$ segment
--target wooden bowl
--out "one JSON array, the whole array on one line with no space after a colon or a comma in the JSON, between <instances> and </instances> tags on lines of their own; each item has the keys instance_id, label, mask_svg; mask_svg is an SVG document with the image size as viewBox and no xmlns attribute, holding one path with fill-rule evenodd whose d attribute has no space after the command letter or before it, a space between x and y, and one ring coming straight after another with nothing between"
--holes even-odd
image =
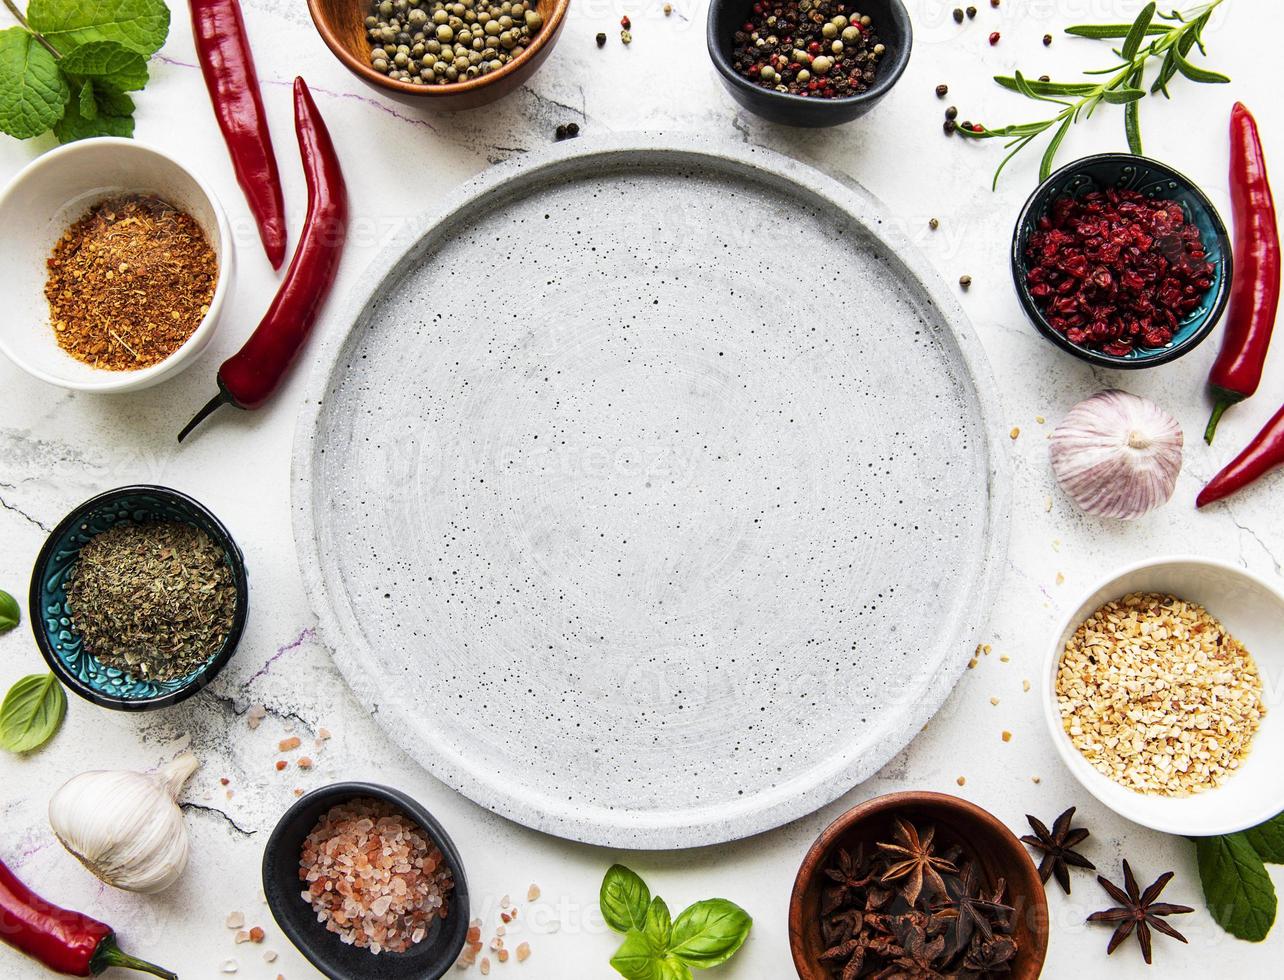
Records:
<instances>
[{"instance_id":1,"label":"wooden bowl","mask_svg":"<svg viewBox=\"0 0 1284 980\"><path fill-rule=\"evenodd\" d=\"M373 69L369 62L370 46L364 21L371 11L371 0L307 0L315 26L330 49L349 70L368 83L401 101L442 111L466 110L490 103L517 89L537 70L551 51L562 29L570 0L538 0L537 9L544 19L543 27L523 53L496 71L471 79L444 85L416 85L391 78Z\"/></svg>"},{"instance_id":2,"label":"wooden bowl","mask_svg":"<svg viewBox=\"0 0 1284 980\"><path fill-rule=\"evenodd\" d=\"M818 960L825 947L821 939L819 905L826 878L823 870L832 864L840 848L852 851L863 841L868 851L878 840L890 840L892 820L901 816L917 826L928 824L936 826L936 840L944 847L957 844L965 849L975 861L987 889L993 888L1000 877L1006 880L1005 902L1015 909L1013 936L1020 947L1009 972L1012 980L1037 980L1046 955L1049 930L1046 896L1036 868L1022 844L996 817L972 803L944 794L925 792L904 792L882 796L860 804L838 817L817 839L802 862L792 894L789 915L790 945L797 973L801 980L831 980L833 974Z\"/></svg>"}]
</instances>

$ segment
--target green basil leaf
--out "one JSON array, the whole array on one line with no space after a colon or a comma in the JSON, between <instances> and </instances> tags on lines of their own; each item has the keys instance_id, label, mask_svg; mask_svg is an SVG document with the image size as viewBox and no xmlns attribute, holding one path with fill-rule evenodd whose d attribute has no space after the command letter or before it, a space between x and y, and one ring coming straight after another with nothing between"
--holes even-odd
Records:
<instances>
[{"instance_id":1,"label":"green basil leaf","mask_svg":"<svg viewBox=\"0 0 1284 980\"><path fill-rule=\"evenodd\" d=\"M690 968L674 955L668 954L658 964L659 972L656 980L692 980L692 974Z\"/></svg>"},{"instance_id":2,"label":"green basil leaf","mask_svg":"<svg viewBox=\"0 0 1284 980\"><path fill-rule=\"evenodd\" d=\"M23 28L13 27L0 32L0 130L19 139L29 139L47 132L61 118L71 93L54 57Z\"/></svg>"},{"instance_id":3,"label":"green basil leaf","mask_svg":"<svg viewBox=\"0 0 1284 980\"><path fill-rule=\"evenodd\" d=\"M669 946L672 928L671 914L662 898L655 896L646 910L643 932L658 950L667 951Z\"/></svg>"},{"instance_id":4,"label":"green basil leaf","mask_svg":"<svg viewBox=\"0 0 1284 980\"><path fill-rule=\"evenodd\" d=\"M1284 864L1284 813L1258 826L1242 832L1244 837L1264 862L1272 864Z\"/></svg>"},{"instance_id":5,"label":"green basil leaf","mask_svg":"<svg viewBox=\"0 0 1284 980\"><path fill-rule=\"evenodd\" d=\"M643 930L651 897L649 889L645 883L636 873L620 864L614 864L607 870L601 886L599 901L603 916L608 925L617 932L627 933L631 930Z\"/></svg>"},{"instance_id":6,"label":"green basil leaf","mask_svg":"<svg viewBox=\"0 0 1284 980\"><path fill-rule=\"evenodd\" d=\"M0 707L0 746L12 752L25 752L40 746L57 731L65 714L67 704L65 693L53 673L38 675L29 675L16 682L10 689Z\"/></svg>"},{"instance_id":7,"label":"green basil leaf","mask_svg":"<svg viewBox=\"0 0 1284 980\"><path fill-rule=\"evenodd\" d=\"M96 41L83 44L62 58L60 66L64 73L76 76L93 78L99 81L103 86L124 92L142 89L148 81L147 59L141 54L114 41Z\"/></svg>"},{"instance_id":8,"label":"green basil leaf","mask_svg":"<svg viewBox=\"0 0 1284 980\"><path fill-rule=\"evenodd\" d=\"M662 951L656 949L648 937L642 932L636 929L629 929L624 940L609 964L620 974L628 980L660 980L660 965L665 957Z\"/></svg>"},{"instance_id":9,"label":"green basil leaf","mask_svg":"<svg viewBox=\"0 0 1284 980\"><path fill-rule=\"evenodd\" d=\"M33 29L41 33L65 56L83 44L99 41L115 41L145 56L150 56L164 44L169 29L170 12L164 0L80 0L76 3L65 0L30 0L27 10L27 18Z\"/></svg>"},{"instance_id":10,"label":"green basil leaf","mask_svg":"<svg viewBox=\"0 0 1284 980\"><path fill-rule=\"evenodd\" d=\"M1207 906L1211 915L1227 932L1243 940L1259 942L1265 939L1275 919L1277 906L1275 891L1262 859L1241 833L1196 840L1198 866Z\"/></svg>"},{"instance_id":11,"label":"green basil leaf","mask_svg":"<svg viewBox=\"0 0 1284 980\"><path fill-rule=\"evenodd\" d=\"M752 919L743 909L728 900L717 898L695 903L680 914L673 924L669 952L694 969L704 969L716 966L726 961L738 950L747 938L752 926Z\"/></svg>"},{"instance_id":12,"label":"green basil leaf","mask_svg":"<svg viewBox=\"0 0 1284 980\"><path fill-rule=\"evenodd\" d=\"M17 602L12 595L0 589L0 632L4 632L15 627L20 622L20 610Z\"/></svg>"}]
</instances>

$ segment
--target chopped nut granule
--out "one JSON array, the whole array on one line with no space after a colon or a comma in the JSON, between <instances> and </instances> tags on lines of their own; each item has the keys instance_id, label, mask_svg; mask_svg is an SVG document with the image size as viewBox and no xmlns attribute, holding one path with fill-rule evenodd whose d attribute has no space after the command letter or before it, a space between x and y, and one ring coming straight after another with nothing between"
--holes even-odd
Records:
<instances>
[{"instance_id":1,"label":"chopped nut granule","mask_svg":"<svg viewBox=\"0 0 1284 980\"><path fill-rule=\"evenodd\" d=\"M1008 730L1004 730L1001 734L1002 741L1006 743L1011 741L1012 737L1012 733Z\"/></svg>"},{"instance_id":2,"label":"chopped nut granule","mask_svg":"<svg viewBox=\"0 0 1284 980\"><path fill-rule=\"evenodd\" d=\"M1019 437L1020 433L1020 427L1013 427L1009 434L1010 438L1015 441Z\"/></svg>"},{"instance_id":3,"label":"chopped nut granule","mask_svg":"<svg viewBox=\"0 0 1284 980\"><path fill-rule=\"evenodd\" d=\"M313 761L310 757L304 756L297 760L296 765L301 769L308 770L313 767Z\"/></svg>"},{"instance_id":4,"label":"chopped nut granule","mask_svg":"<svg viewBox=\"0 0 1284 980\"><path fill-rule=\"evenodd\" d=\"M418 825L391 804L360 797L332 808L322 816L303 844L298 877L307 885L300 897L310 903L319 920L342 941L377 954L382 951L403 952L424 939L435 917L446 918L453 877L440 851Z\"/></svg>"},{"instance_id":5,"label":"chopped nut granule","mask_svg":"<svg viewBox=\"0 0 1284 980\"><path fill-rule=\"evenodd\" d=\"M989 699L991 705L996 706L1000 703L1000 699L997 697L992 697Z\"/></svg>"},{"instance_id":6,"label":"chopped nut granule","mask_svg":"<svg viewBox=\"0 0 1284 980\"><path fill-rule=\"evenodd\" d=\"M957 785L961 787L966 784L966 778L963 776L959 776L956 780Z\"/></svg>"},{"instance_id":7,"label":"chopped nut granule","mask_svg":"<svg viewBox=\"0 0 1284 980\"><path fill-rule=\"evenodd\" d=\"M278 746L279 750L283 752L292 750L301 746L301 739L297 736L291 736L280 741Z\"/></svg>"},{"instance_id":8,"label":"chopped nut granule","mask_svg":"<svg viewBox=\"0 0 1284 980\"><path fill-rule=\"evenodd\" d=\"M482 956L480 963L480 971L482 975L488 975L490 972L490 958Z\"/></svg>"},{"instance_id":9,"label":"chopped nut granule","mask_svg":"<svg viewBox=\"0 0 1284 980\"><path fill-rule=\"evenodd\" d=\"M531 954L531 948L529 942L523 942L517 947L515 952L517 961L519 962L523 962L529 958Z\"/></svg>"},{"instance_id":10,"label":"chopped nut granule","mask_svg":"<svg viewBox=\"0 0 1284 980\"><path fill-rule=\"evenodd\" d=\"M1031 682L1027 679L1022 680L1022 688L1024 692L1029 692L1031 689Z\"/></svg>"},{"instance_id":11,"label":"chopped nut granule","mask_svg":"<svg viewBox=\"0 0 1284 980\"><path fill-rule=\"evenodd\" d=\"M1189 795L1216 786L1238 768L1266 711L1258 669L1247 649L1201 606L1167 594L1130 594L1099 608L1076 630L1063 651L1056 678L1056 694L1064 728L1074 745L1098 771L1136 792L1164 795Z\"/></svg>"},{"instance_id":12,"label":"chopped nut granule","mask_svg":"<svg viewBox=\"0 0 1284 980\"><path fill-rule=\"evenodd\" d=\"M537 884L532 883L528 889L526 898L528 902L533 902L539 899L541 891Z\"/></svg>"}]
</instances>

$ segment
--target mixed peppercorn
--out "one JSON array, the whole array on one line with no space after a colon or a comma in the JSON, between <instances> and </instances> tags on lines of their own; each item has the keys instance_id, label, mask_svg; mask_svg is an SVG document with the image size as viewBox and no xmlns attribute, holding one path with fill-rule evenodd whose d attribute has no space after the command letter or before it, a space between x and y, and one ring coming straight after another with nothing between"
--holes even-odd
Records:
<instances>
[{"instance_id":1,"label":"mixed peppercorn","mask_svg":"<svg viewBox=\"0 0 1284 980\"><path fill-rule=\"evenodd\" d=\"M733 37L732 61L737 72L759 86L784 93L821 98L841 98L865 92L875 81L879 62L888 49L879 40L870 17L851 10L846 3L829 0L787 0L783 2L755 2L747 19Z\"/></svg>"},{"instance_id":2,"label":"mixed peppercorn","mask_svg":"<svg viewBox=\"0 0 1284 980\"><path fill-rule=\"evenodd\" d=\"M1188 222L1181 203L1114 188L1058 198L1038 223L1026 249L1028 291L1051 327L1074 344L1120 357L1138 348L1161 348L1170 343L1182 320L1195 310L1211 286L1214 272L1197 227Z\"/></svg>"}]
</instances>

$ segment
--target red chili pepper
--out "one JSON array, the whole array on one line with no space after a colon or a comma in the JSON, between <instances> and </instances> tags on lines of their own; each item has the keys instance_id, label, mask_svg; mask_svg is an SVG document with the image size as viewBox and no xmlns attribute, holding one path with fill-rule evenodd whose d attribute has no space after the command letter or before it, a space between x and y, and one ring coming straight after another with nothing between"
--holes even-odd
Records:
<instances>
[{"instance_id":1,"label":"red chili pepper","mask_svg":"<svg viewBox=\"0 0 1284 980\"><path fill-rule=\"evenodd\" d=\"M175 980L176 974L121 952L111 926L77 912L61 908L39 897L20 881L4 863L0 860L0 940L38 961L47 968L66 975L84 977L95 976L112 967L132 969Z\"/></svg>"},{"instance_id":2,"label":"red chili pepper","mask_svg":"<svg viewBox=\"0 0 1284 980\"><path fill-rule=\"evenodd\" d=\"M1231 113L1231 151L1230 182L1235 236L1234 251L1234 274L1231 286L1228 320L1221 349L1208 379L1217 401L1205 433L1205 441L1211 444L1220 418L1228 407L1255 394L1260 382L1279 303L1281 271L1280 243L1274 204L1263 153L1255 121L1243 103L1236 103Z\"/></svg>"},{"instance_id":3,"label":"red chili pepper","mask_svg":"<svg viewBox=\"0 0 1284 980\"><path fill-rule=\"evenodd\" d=\"M1284 464L1284 408L1281 409L1247 447L1206 485L1197 498L1197 507L1202 507L1227 497L1257 480L1271 470Z\"/></svg>"},{"instance_id":4,"label":"red chili pepper","mask_svg":"<svg viewBox=\"0 0 1284 980\"><path fill-rule=\"evenodd\" d=\"M240 185L255 217L266 253L274 269L280 268L285 255L286 231L282 188L263 105L256 71L238 0L189 0L198 58L209 94Z\"/></svg>"},{"instance_id":5,"label":"red chili pepper","mask_svg":"<svg viewBox=\"0 0 1284 980\"><path fill-rule=\"evenodd\" d=\"M179 435L179 442L215 409L226 403L246 410L260 407L277 390L306 340L336 276L347 229L348 207L346 188L333 142L302 77L294 81L295 124L310 198L304 227L295 253L274 300L255 331L241 349L221 365L217 377L220 392L198 412Z\"/></svg>"}]
</instances>

